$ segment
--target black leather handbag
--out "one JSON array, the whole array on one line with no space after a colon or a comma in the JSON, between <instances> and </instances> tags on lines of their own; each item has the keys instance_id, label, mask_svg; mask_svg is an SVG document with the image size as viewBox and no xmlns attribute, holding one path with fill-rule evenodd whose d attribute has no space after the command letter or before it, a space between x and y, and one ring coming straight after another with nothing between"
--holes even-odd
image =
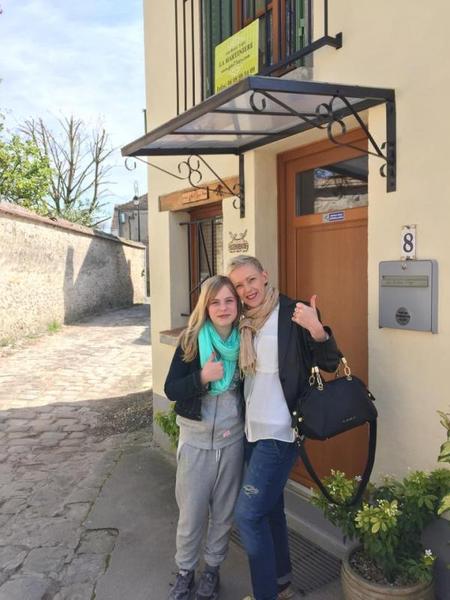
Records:
<instances>
[{"instance_id":1,"label":"black leather handbag","mask_svg":"<svg viewBox=\"0 0 450 600\"><path fill-rule=\"evenodd\" d=\"M352 375L346 359L342 355L341 360L344 370L344 376L339 376L339 367L335 380L323 381L318 366L312 368L309 380L309 388L300 396L292 416L292 424L296 433L296 440L299 447L300 455L308 472L326 498L331 502L339 504L329 493L316 473L308 457L304 443L305 439L325 440L366 423L369 424L368 456L367 463L354 496L344 505L351 506L357 504L361 498L369 480L374 463L376 444L377 411L374 404L375 399L364 383L358 378Z\"/></svg>"}]
</instances>

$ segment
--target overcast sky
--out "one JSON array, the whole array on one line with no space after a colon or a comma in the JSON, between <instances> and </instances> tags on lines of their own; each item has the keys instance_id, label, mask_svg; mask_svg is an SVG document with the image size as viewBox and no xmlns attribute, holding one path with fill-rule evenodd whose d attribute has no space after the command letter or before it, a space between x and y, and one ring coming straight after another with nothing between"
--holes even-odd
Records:
<instances>
[{"instance_id":1,"label":"overcast sky","mask_svg":"<svg viewBox=\"0 0 450 600\"><path fill-rule=\"evenodd\" d=\"M100 121L108 132L113 146L118 148L144 134L143 109L145 105L143 43L142 0L0 0L0 6L3 10L0 19L0 111L6 113L8 126L11 130L27 117L42 117L49 122L55 117L72 114L83 119L93 126ZM113 160L115 167L109 178L116 183L109 186L110 193L103 199L109 203L108 214L112 212L112 206L129 200L134 195L134 180L138 181L139 193L146 192L146 175L144 166L138 163L137 170L128 172L118 149Z\"/></svg>"}]
</instances>

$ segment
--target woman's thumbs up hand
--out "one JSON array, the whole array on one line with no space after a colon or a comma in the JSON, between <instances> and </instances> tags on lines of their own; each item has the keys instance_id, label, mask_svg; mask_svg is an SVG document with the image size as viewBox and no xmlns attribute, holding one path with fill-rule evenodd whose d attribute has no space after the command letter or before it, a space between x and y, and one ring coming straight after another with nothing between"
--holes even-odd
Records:
<instances>
[{"instance_id":1,"label":"woman's thumbs up hand","mask_svg":"<svg viewBox=\"0 0 450 600\"><path fill-rule=\"evenodd\" d=\"M297 302L292 318L294 322L308 330L315 341L325 341L329 338L327 334L319 320L316 305L317 299L317 295L315 294L311 296L309 307L306 303Z\"/></svg>"}]
</instances>

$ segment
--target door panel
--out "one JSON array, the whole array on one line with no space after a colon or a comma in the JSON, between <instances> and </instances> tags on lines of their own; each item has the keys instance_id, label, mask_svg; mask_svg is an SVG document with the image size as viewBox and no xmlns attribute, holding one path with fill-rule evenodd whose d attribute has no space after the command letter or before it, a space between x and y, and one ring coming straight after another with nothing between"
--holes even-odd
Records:
<instances>
[{"instance_id":1,"label":"door panel","mask_svg":"<svg viewBox=\"0 0 450 600\"><path fill-rule=\"evenodd\" d=\"M321 182L317 202L306 202L307 208L299 206L298 186L301 174L307 172L309 177L313 169L358 157L362 153L348 148L337 148L329 142L322 142L279 157L280 263L280 288L290 296L308 301L314 293L318 295L317 303L324 323L331 326L339 346L347 358L353 372L366 382L368 369L367 330L367 207L353 208L342 208L347 205L354 206L354 201L341 203L345 195L335 198L336 181L325 193ZM311 441L307 442L308 453L314 466L321 477L328 475L331 469L340 469L350 476L361 473L365 465L368 431L364 426L323 442ZM293 479L309 487L313 485L302 464L298 462L290 475ZM317 212L339 203L339 213L325 213ZM330 214L339 216L339 222L326 221ZM366 143L361 133L351 134L362 143ZM308 183L302 190L312 186Z\"/></svg>"},{"instance_id":2,"label":"door panel","mask_svg":"<svg viewBox=\"0 0 450 600\"><path fill-rule=\"evenodd\" d=\"M340 347L345 354L354 373L367 382L367 219L362 216L344 223L299 227L296 231L297 270L296 275L297 287L295 297L308 300L314 292L318 294L318 303L324 323L330 324ZM307 449L311 460L321 476L329 474L331 468L338 468L351 476L361 473L365 467L366 457L363 450L367 447L367 429L365 425L357 431L353 430L325 442L311 441L307 443ZM298 463L291 476L304 485L310 486L311 482L302 465ZM364 213L367 209L352 209Z\"/></svg>"}]
</instances>

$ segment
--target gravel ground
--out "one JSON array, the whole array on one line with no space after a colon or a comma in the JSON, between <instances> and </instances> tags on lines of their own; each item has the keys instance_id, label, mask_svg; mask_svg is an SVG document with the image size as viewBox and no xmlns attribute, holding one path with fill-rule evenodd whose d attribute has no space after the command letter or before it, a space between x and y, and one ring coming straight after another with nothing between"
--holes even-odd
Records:
<instances>
[{"instance_id":1,"label":"gravel ground","mask_svg":"<svg viewBox=\"0 0 450 600\"><path fill-rule=\"evenodd\" d=\"M130 394L121 398L110 399L106 402L99 405L98 409L99 415L97 424L93 429L93 434L100 438L104 439L111 435L122 433L135 432L144 429L148 429L151 434L152 430L152 417L153 413L152 400L152 391Z\"/></svg>"}]
</instances>

